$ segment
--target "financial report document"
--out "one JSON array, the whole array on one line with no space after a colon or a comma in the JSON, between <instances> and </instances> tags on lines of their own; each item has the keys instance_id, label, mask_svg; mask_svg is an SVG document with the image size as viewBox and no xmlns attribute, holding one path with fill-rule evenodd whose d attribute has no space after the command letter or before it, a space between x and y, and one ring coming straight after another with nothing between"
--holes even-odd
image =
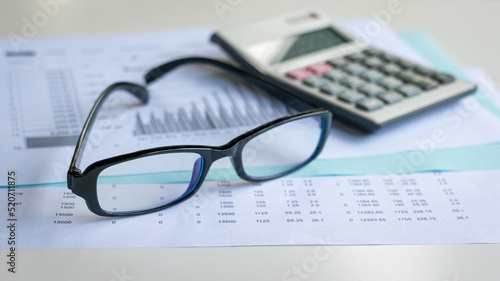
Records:
<instances>
[{"instance_id":1,"label":"financial report document","mask_svg":"<svg viewBox=\"0 0 500 281\"><path fill-rule=\"evenodd\" d=\"M495 186L500 167L490 149L498 151L500 119L476 102L478 97L470 96L413 118L373 135L366 135L335 122L324 150L309 166L285 178L253 185L239 180L228 161L223 160L215 164L199 192L186 202L161 212L129 218L102 218L90 213L82 199L72 194L66 185L66 172L83 123L96 98L110 84L120 81L142 82L144 74L153 67L176 58L198 56L227 59L208 39L213 29L198 28L157 33L36 39L21 49L13 49L7 40L0 42L1 119L0 129L3 134L1 167L6 176L0 188L5 221L15 223L19 248L33 249L42 248L171 247L253 245L362 244L498 243L500 228L497 199L500 192ZM150 102L144 106L125 94L118 94L107 101L91 133L81 168L104 158L151 147L185 144L221 145L249 129L289 113L287 106L249 85L222 77L206 67L190 66L164 78L150 88ZM388 30L383 30L372 43L412 60L425 63L422 59ZM361 22L344 23L345 28L354 32ZM9 233L1 231L0 241L7 241ZM498 95L493 89L486 94ZM7 206L16 207L7 213ZM11 190L9 182L17 187Z\"/></svg>"}]
</instances>

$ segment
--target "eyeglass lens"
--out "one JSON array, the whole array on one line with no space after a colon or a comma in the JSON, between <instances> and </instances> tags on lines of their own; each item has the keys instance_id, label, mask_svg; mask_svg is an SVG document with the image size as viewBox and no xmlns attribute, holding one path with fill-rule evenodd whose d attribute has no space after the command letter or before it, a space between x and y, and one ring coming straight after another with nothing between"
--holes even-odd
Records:
<instances>
[{"instance_id":1,"label":"eyeglass lens","mask_svg":"<svg viewBox=\"0 0 500 281\"><path fill-rule=\"evenodd\" d=\"M191 192L198 182L203 166L203 158L199 154L193 153L169 153L145 157L117 164L110 167L101 172L97 181L97 196L99 204L104 211L110 213L117 213L138 212L152 209L163 206L176 201L182 198Z\"/></svg>"},{"instance_id":2,"label":"eyeglass lens","mask_svg":"<svg viewBox=\"0 0 500 281\"><path fill-rule=\"evenodd\" d=\"M323 131L323 127L322 118L315 116L296 120L271 129L257 136L247 143L242 151L242 163L245 173L252 178L266 178L281 174L293 169L301 165L312 157L317 149L321 139Z\"/></svg>"}]
</instances>

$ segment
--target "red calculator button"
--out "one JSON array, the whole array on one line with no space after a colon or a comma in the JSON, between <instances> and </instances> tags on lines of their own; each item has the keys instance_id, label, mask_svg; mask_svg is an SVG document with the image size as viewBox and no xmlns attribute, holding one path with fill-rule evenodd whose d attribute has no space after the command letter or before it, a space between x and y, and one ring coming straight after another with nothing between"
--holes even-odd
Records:
<instances>
[{"instance_id":1,"label":"red calculator button","mask_svg":"<svg viewBox=\"0 0 500 281\"><path fill-rule=\"evenodd\" d=\"M331 70L332 68L332 66L331 65L327 63L321 62L322 63L318 63L308 66L306 69L316 74L321 75Z\"/></svg>"},{"instance_id":2,"label":"red calculator button","mask_svg":"<svg viewBox=\"0 0 500 281\"><path fill-rule=\"evenodd\" d=\"M286 76L296 80L301 81L310 77L313 75L313 72L309 71L305 69L296 69L286 73Z\"/></svg>"}]
</instances>

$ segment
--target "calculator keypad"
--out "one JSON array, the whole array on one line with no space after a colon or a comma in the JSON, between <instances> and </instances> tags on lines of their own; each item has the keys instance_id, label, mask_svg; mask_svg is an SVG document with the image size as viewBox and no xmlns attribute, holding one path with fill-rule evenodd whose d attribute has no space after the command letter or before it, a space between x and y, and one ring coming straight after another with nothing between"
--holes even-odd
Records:
<instances>
[{"instance_id":1,"label":"calculator keypad","mask_svg":"<svg viewBox=\"0 0 500 281\"><path fill-rule=\"evenodd\" d=\"M402 101L456 80L454 77L447 74L437 72L431 69L397 57L374 48L368 47L360 52L352 53L341 57L337 57L302 68L293 70L286 73L287 77L301 82L310 87L319 89L324 95L335 96L339 100L348 104L354 104L355 108L367 112L371 112Z\"/></svg>"}]
</instances>

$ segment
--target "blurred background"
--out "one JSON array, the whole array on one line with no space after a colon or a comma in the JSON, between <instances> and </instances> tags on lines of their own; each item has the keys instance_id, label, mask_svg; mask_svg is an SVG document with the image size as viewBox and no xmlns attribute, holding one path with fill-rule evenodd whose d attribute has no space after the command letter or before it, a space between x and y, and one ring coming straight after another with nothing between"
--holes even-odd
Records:
<instances>
[{"instance_id":1,"label":"blurred background","mask_svg":"<svg viewBox=\"0 0 500 281\"><path fill-rule=\"evenodd\" d=\"M96 34L136 32L171 29L198 26L212 26L216 28L223 25L247 21L309 6L314 6L321 10L334 21L360 18L375 17L387 24L389 28L397 32L420 30L427 31L461 66L481 66L496 81L500 81L500 65L496 59L496 53L500 48L500 40L498 36L498 28L500 24L500 1L446 0L419 1L397 0L341 1L329 0L325 1L319 0L302 1L294 0L279 1L245 0L185 0L181 1L147 0L140 1L128 0L85 0L3 0L0 6L0 37L8 37L12 33L20 35L27 21L31 22L38 21L36 37L84 34ZM45 19L40 12L50 6L53 12ZM383 12L391 8L399 12L389 14Z\"/></svg>"}]
</instances>

